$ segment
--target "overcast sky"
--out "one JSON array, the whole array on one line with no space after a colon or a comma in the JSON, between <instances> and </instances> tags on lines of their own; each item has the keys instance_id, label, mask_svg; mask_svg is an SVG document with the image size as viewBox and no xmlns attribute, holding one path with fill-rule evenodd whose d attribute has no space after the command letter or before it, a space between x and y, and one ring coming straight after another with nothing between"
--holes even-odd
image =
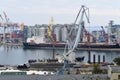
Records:
<instances>
[{"instance_id":1,"label":"overcast sky","mask_svg":"<svg viewBox=\"0 0 120 80\"><path fill-rule=\"evenodd\" d=\"M114 20L116 24L120 24L120 0L0 0L0 13L3 17L3 11L5 11L10 20L10 21L15 22L21 23L23 22L27 25L44 24L49 24L52 16L54 17L54 23L57 24L73 23L75 20L77 14L81 6L82 5L83 5L87 6L90 10L90 24L88 25L93 26L102 25L104 26L108 24L109 22L109 20Z\"/></svg>"}]
</instances>

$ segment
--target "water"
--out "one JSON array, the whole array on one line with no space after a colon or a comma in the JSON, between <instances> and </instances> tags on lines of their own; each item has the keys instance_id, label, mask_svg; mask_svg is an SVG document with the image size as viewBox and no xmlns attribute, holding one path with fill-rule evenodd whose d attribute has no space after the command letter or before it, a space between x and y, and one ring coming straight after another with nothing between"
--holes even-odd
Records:
<instances>
[{"instance_id":1,"label":"water","mask_svg":"<svg viewBox=\"0 0 120 80\"><path fill-rule=\"evenodd\" d=\"M23 47L10 47L8 48L4 46L0 46L0 64L7 65L12 65L23 64L28 62L28 60L33 59L43 59L41 60L46 59L51 59L53 56L53 50L49 50L37 49L23 49ZM105 60L106 62L110 62L110 63L114 61L112 60L116 57L120 56L120 52L106 51L108 52L100 51L91 51L91 62L93 62L93 55L97 56L96 57L96 62L98 61L98 57L100 54L100 62L104 61L103 60L103 56L105 56ZM76 54L77 57L80 57L85 56L84 62L87 62L88 60L88 52L86 51L77 51ZM62 54L63 52L63 50L55 50L55 53L59 53Z\"/></svg>"}]
</instances>

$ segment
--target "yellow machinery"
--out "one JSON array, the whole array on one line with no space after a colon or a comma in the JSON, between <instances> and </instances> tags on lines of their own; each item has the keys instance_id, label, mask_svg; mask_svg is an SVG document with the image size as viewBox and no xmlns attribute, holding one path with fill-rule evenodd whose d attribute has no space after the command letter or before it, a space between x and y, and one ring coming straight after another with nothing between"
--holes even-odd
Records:
<instances>
[{"instance_id":1,"label":"yellow machinery","mask_svg":"<svg viewBox=\"0 0 120 80\"><path fill-rule=\"evenodd\" d=\"M52 37L52 28L54 21L52 16L50 24L48 27L47 32L47 37L50 38Z\"/></svg>"}]
</instances>

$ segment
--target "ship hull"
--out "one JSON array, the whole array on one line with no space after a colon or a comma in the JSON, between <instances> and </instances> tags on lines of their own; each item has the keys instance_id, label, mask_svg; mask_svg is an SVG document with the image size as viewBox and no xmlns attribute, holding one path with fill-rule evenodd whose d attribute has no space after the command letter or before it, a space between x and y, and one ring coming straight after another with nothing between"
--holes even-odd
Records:
<instances>
[{"instance_id":1,"label":"ship hull","mask_svg":"<svg viewBox=\"0 0 120 80\"><path fill-rule=\"evenodd\" d=\"M52 48L57 49L64 49L66 44L64 43L60 44L60 43L55 44L51 44L47 43L49 44L45 43L38 44L32 43L23 43L24 48L26 49L31 48L31 49L34 48L39 48L50 49L54 49ZM98 44L94 45L96 44L88 44L90 45L86 44L79 44L77 48L78 49L82 50L81 49L87 50L89 49L93 50L91 49L97 49L95 50L100 49L115 49L119 50L120 48L119 44L111 45Z\"/></svg>"},{"instance_id":2,"label":"ship hull","mask_svg":"<svg viewBox=\"0 0 120 80\"><path fill-rule=\"evenodd\" d=\"M64 42L63 44L58 44L60 43L56 44L46 43L34 44L36 43L23 43L23 47L26 49L27 48L64 48L65 46Z\"/></svg>"}]
</instances>

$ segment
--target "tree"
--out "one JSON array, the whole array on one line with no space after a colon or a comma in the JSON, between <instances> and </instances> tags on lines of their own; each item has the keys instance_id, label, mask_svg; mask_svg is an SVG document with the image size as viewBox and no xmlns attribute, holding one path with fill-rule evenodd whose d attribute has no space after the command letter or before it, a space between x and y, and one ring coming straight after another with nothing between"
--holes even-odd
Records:
<instances>
[{"instance_id":1,"label":"tree","mask_svg":"<svg viewBox=\"0 0 120 80\"><path fill-rule=\"evenodd\" d=\"M101 71L100 66L99 64L94 64L93 67L93 74L97 74L102 73L102 69Z\"/></svg>"},{"instance_id":2,"label":"tree","mask_svg":"<svg viewBox=\"0 0 120 80\"><path fill-rule=\"evenodd\" d=\"M116 57L116 59L115 57L113 61L118 65L120 65L120 57Z\"/></svg>"}]
</instances>

